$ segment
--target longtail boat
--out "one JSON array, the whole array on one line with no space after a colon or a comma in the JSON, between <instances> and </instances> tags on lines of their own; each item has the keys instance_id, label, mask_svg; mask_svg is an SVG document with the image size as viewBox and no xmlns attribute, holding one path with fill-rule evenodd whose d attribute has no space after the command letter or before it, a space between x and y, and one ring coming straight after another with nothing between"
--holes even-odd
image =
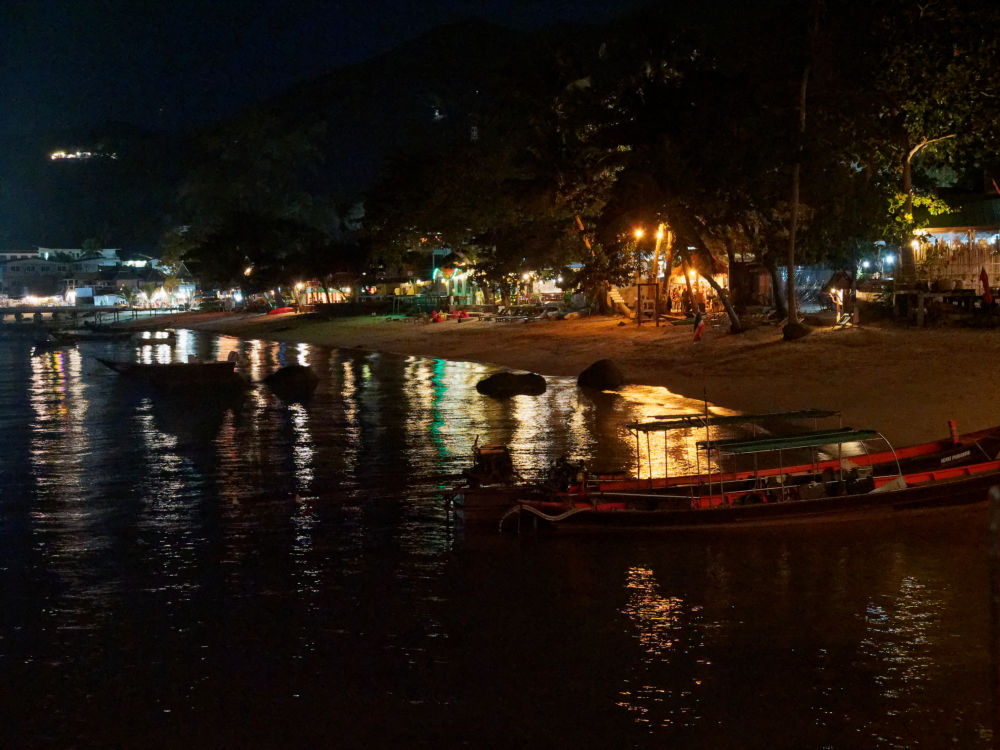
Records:
<instances>
[{"instance_id":1,"label":"longtail boat","mask_svg":"<svg viewBox=\"0 0 1000 750\"><path fill-rule=\"evenodd\" d=\"M533 525L643 527L699 526L811 518L828 514L890 509L908 505L955 504L958 498L985 500L985 487L1000 480L1000 426L958 436L952 422L949 438L895 449L876 431L837 427L781 436L715 438L695 441L699 455L725 457L732 465L742 458L749 467L674 476L621 477L594 477L566 463L556 477L533 483L502 483L458 488L451 500L466 522L490 522L507 528L529 517ZM639 434L679 428L679 418L650 423L633 423L628 426ZM868 451L868 443L879 439L888 447L879 451ZM810 452L809 461L801 461L802 451ZM724 417L717 424L741 417Z\"/></svg>"},{"instance_id":2,"label":"longtail boat","mask_svg":"<svg viewBox=\"0 0 1000 750\"><path fill-rule=\"evenodd\" d=\"M236 371L236 360L205 362L198 361L165 363L137 363L97 358L99 362L126 378L142 382L165 389L170 389L213 386L218 387L239 387L246 383Z\"/></svg>"}]
</instances>

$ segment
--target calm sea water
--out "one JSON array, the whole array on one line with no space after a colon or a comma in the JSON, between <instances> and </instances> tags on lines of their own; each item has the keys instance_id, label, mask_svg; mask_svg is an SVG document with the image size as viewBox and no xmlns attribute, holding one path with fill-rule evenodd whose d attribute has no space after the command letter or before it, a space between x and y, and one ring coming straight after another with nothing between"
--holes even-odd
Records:
<instances>
[{"instance_id":1,"label":"calm sea water","mask_svg":"<svg viewBox=\"0 0 1000 750\"><path fill-rule=\"evenodd\" d=\"M620 426L629 419L702 406L651 388L588 397L569 379L550 379L547 394L498 402L476 394L475 383L494 369L473 364L241 341L182 331L170 345L90 342L41 354L17 338L0 339L0 742L10 748L524 747L829 748L991 748L996 701L986 519L964 510L910 523L679 535L502 535L461 526L448 506L449 489L469 460L473 440L508 443L522 472L532 475L561 453L607 468L635 468L636 449ZM284 403L257 384L235 403L165 397L123 382L94 356L163 361L192 354L221 359L234 349L247 356L255 381L285 362L309 363L322 378L309 404ZM668 449L674 466L690 459L681 441Z\"/></svg>"}]
</instances>

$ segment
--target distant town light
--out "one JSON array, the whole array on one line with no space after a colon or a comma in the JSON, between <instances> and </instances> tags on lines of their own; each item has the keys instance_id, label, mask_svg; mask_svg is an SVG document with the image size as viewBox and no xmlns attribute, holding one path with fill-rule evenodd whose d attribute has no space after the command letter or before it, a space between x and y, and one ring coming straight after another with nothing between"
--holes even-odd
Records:
<instances>
[{"instance_id":1,"label":"distant town light","mask_svg":"<svg viewBox=\"0 0 1000 750\"><path fill-rule=\"evenodd\" d=\"M117 154L113 152L96 152L80 150L69 152L62 150L57 150L52 152L49 156L50 160L84 160L92 158L96 158L117 159Z\"/></svg>"}]
</instances>

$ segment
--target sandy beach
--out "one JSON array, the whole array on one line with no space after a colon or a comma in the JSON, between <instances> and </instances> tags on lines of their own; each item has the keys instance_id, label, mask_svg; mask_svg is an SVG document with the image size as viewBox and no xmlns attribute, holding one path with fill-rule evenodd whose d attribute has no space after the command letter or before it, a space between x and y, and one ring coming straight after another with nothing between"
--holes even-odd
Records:
<instances>
[{"instance_id":1,"label":"sandy beach","mask_svg":"<svg viewBox=\"0 0 1000 750\"><path fill-rule=\"evenodd\" d=\"M809 408L841 410L845 425L876 428L897 445L945 436L951 418L963 432L1000 424L1000 401L995 396L997 364L1000 360L1000 332L962 328L908 328L889 323L837 330L816 327L809 337L785 343L777 326L763 325L739 336L728 333L728 326L708 327L701 342L692 343L692 326L637 324L615 316L594 316L577 319L503 323L474 319L428 323L380 316L322 320L305 315L273 315L194 312L143 319L132 325L190 328L252 339L272 340L486 363L547 375L575 376L597 359L612 359L630 383L665 387L674 393L739 411L754 412Z\"/></svg>"}]
</instances>

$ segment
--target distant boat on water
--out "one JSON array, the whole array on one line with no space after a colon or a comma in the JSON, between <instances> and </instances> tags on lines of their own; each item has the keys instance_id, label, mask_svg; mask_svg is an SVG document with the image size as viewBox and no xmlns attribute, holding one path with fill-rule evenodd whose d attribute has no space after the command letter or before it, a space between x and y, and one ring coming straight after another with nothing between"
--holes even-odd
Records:
<instances>
[{"instance_id":1,"label":"distant boat on water","mask_svg":"<svg viewBox=\"0 0 1000 750\"><path fill-rule=\"evenodd\" d=\"M148 383L166 389L214 386L214 387L240 387L247 383L236 370L236 357L224 361L203 362L199 361L148 364L110 360L98 357L98 361L126 378Z\"/></svg>"}]
</instances>

